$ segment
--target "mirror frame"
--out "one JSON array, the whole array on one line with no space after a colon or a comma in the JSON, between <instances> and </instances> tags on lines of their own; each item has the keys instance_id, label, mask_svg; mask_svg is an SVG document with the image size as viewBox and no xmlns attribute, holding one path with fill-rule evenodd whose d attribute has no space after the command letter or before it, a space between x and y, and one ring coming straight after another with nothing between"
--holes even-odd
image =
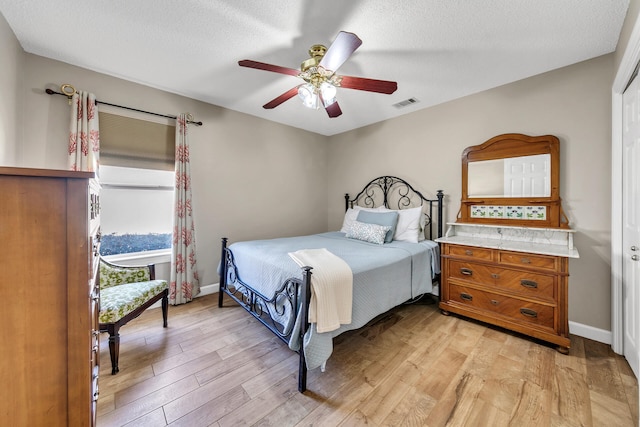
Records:
<instances>
[{"instance_id":1,"label":"mirror frame","mask_svg":"<svg viewBox=\"0 0 640 427\"><path fill-rule=\"evenodd\" d=\"M518 226L561 228L568 228L568 223L562 210L559 192L559 139L553 135L531 136L520 134L512 133L499 135L492 138L480 145L468 147L462 153L462 193L461 208L458 217L458 222L512 225ZM550 197L468 197L468 164L475 161L499 159L534 155L539 154L550 154ZM546 207L546 214L544 219L517 219L478 217L472 214L473 206L494 206L499 207L510 206L527 207L531 206Z\"/></svg>"}]
</instances>

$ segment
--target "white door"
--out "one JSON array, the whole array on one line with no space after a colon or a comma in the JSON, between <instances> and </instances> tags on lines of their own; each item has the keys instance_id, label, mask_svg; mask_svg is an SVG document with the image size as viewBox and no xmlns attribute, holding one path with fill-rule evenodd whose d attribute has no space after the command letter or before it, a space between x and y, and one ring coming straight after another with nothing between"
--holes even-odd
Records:
<instances>
[{"instance_id":1,"label":"white door","mask_svg":"<svg viewBox=\"0 0 640 427\"><path fill-rule=\"evenodd\" d=\"M624 332L623 347L624 355L629 363L637 379L639 370L640 338L640 193L640 79L636 77L623 95L624 114L623 119L623 169L622 173L623 181L622 197L623 201L622 211L623 233L623 276L622 280L623 306L623 326Z\"/></svg>"}]
</instances>

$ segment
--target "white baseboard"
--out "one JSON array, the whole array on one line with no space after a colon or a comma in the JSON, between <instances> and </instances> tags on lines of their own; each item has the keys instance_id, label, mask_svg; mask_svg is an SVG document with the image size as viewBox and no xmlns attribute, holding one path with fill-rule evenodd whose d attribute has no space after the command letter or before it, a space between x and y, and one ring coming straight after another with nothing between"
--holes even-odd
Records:
<instances>
[{"instance_id":1,"label":"white baseboard","mask_svg":"<svg viewBox=\"0 0 640 427\"><path fill-rule=\"evenodd\" d=\"M596 341L606 344L611 345L612 341L612 332L575 322L569 321L569 329L570 333L576 335Z\"/></svg>"},{"instance_id":2,"label":"white baseboard","mask_svg":"<svg viewBox=\"0 0 640 427\"><path fill-rule=\"evenodd\" d=\"M569 327L570 333L576 335L609 345L612 343L612 332L575 322L569 321ZM219 283L207 285L200 287L200 293L195 298L219 292ZM149 308L155 308L160 307L160 302L158 302ZM436 287L435 292L439 291Z\"/></svg>"},{"instance_id":3,"label":"white baseboard","mask_svg":"<svg viewBox=\"0 0 640 427\"><path fill-rule=\"evenodd\" d=\"M211 294L216 293L219 291L219 283L214 283L216 284L204 285L206 286L201 286L200 291L200 293L195 298L200 297L202 296Z\"/></svg>"},{"instance_id":4,"label":"white baseboard","mask_svg":"<svg viewBox=\"0 0 640 427\"><path fill-rule=\"evenodd\" d=\"M200 293L196 296L193 298L197 298L206 295L216 293L219 291L219 285L220 284L216 283L214 284L206 285L201 287L200 289ZM161 301L158 301L148 308L149 309L161 308Z\"/></svg>"}]
</instances>

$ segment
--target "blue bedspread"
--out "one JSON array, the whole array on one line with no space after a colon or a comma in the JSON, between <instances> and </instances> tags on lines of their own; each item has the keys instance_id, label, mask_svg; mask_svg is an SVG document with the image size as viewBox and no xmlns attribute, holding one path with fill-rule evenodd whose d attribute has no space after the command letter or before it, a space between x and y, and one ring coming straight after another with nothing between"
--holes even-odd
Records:
<instances>
[{"instance_id":1,"label":"blue bedspread","mask_svg":"<svg viewBox=\"0 0 640 427\"><path fill-rule=\"evenodd\" d=\"M395 241L382 245L346 238L343 232L328 232L315 235L235 243L229 246L239 272L240 279L267 297L271 297L287 278L303 276L300 268L287 254L296 250L325 248L348 263L353 273L353 300L352 323L328 333L317 333L313 324L304 338L304 349L308 369L317 368L328 359L333 349L332 338L345 331L360 328L377 316L410 299L432 290L432 279L439 271L439 253L437 243L427 240L417 243ZM288 345L295 350L300 349L298 334L294 333Z\"/></svg>"}]
</instances>

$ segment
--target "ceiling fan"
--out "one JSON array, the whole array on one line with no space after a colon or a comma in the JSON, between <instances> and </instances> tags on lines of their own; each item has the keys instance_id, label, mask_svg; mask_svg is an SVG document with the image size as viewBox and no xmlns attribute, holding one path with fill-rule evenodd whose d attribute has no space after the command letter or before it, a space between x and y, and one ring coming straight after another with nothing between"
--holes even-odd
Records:
<instances>
[{"instance_id":1,"label":"ceiling fan","mask_svg":"<svg viewBox=\"0 0 640 427\"><path fill-rule=\"evenodd\" d=\"M305 106L315 109L322 107L326 110L330 119L340 116L342 112L336 98L336 88L339 87L388 94L395 92L397 88L397 82L348 76L343 76L335 74L337 70L355 51L362 43L358 36L349 32L340 31L336 38L328 49L323 45L315 44L309 50L310 58L302 62L300 70L279 66L251 60L242 60L237 63L241 66L295 76L302 79L306 82L299 85L278 96L262 107L266 109L272 109L298 94Z\"/></svg>"}]
</instances>

